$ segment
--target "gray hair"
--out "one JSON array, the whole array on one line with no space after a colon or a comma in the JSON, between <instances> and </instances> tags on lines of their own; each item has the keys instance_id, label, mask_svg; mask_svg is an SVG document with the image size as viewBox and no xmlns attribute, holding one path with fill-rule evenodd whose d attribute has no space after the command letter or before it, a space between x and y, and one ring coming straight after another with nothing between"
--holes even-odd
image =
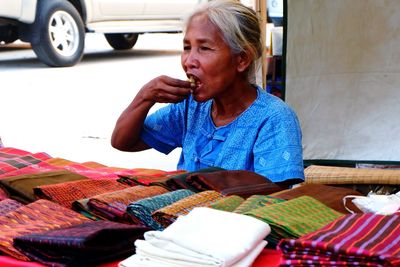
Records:
<instances>
[{"instance_id":1,"label":"gray hair","mask_svg":"<svg viewBox=\"0 0 400 267\"><path fill-rule=\"evenodd\" d=\"M238 54L243 51L247 51L252 60L249 70L255 70L255 61L262 55L263 47L261 37L260 22L254 10L244 5L237 0L213 0L200 6L186 19L186 26L190 22L192 18L198 15L205 14L207 15L211 23L220 29L224 40L229 46L234 54Z\"/></svg>"}]
</instances>

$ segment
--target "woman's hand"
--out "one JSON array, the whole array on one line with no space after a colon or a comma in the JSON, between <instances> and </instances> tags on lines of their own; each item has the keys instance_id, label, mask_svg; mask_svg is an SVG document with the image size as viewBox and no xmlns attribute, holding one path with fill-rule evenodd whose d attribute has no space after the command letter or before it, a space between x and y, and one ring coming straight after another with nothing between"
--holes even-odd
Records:
<instances>
[{"instance_id":1,"label":"woman's hand","mask_svg":"<svg viewBox=\"0 0 400 267\"><path fill-rule=\"evenodd\" d=\"M142 87L138 94L144 101L149 101L155 103L177 103L183 101L191 92L191 82L173 78L164 75L153 79Z\"/></svg>"}]
</instances>

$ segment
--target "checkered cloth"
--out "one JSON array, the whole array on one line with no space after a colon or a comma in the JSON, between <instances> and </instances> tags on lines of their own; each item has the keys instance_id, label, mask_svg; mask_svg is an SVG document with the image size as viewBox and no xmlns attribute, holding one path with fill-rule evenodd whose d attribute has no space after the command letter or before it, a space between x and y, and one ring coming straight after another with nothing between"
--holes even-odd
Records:
<instances>
[{"instance_id":1,"label":"checkered cloth","mask_svg":"<svg viewBox=\"0 0 400 267\"><path fill-rule=\"evenodd\" d=\"M51 158L47 153L42 152L33 154L29 152L14 148L4 147L0 149L0 174L6 173L15 170L20 169L33 164L37 164L41 162Z\"/></svg>"}]
</instances>

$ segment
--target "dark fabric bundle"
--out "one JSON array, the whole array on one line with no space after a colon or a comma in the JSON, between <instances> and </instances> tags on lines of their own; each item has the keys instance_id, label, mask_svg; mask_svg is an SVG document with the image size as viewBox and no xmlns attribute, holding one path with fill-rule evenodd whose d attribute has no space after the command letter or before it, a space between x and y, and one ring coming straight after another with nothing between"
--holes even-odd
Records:
<instances>
[{"instance_id":1,"label":"dark fabric bundle","mask_svg":"<svg viewBox=\"0 0 400 267\"><path fill-rule=\"evenodd\" d=\"M226 170L222 171L218 171L210 173L195 173L190 175L186 178L186 182L199 191L212 190L222 193L224 195L237 195L245 198L256 194L267 195L282 190L282 188L265 177L254 172L242 170Z\"/></svg>"},{"instance_id":2,"label":"dark fabric bundle","mask_svg":"<svg viewBox=\"0 0 400 267\"><path fill-rule=\"evenodd\" d=\"M208 167L210 168L206 168L198 170L194 172L191 172L178 175L172 176L167 180L165 182L165 186L171 190L186 189L188 189L194 192L197 192L204 191L197 188L187 182L186 179L191 175L202 173L210 173L219 171L224 170L224 169L217 167Z\"/></svg>"},{"instance_id":3,"label":"dark fabric bundle","mask_svg":"<svg viewBox=\"0 0 400 267\"><path fill-rule=\"evenodd\" d=\"M14 246L26 255L32 260L51 266L91 266L117 259L122 259L135 253L134 242L138 239L143 239L144 232L151 229L144 226L130 225L115 222L105 221L97 221L95 222L90 222L70 227L53 230L41 233L21 236L14 239Z\"/></svg>"}]
</instances>

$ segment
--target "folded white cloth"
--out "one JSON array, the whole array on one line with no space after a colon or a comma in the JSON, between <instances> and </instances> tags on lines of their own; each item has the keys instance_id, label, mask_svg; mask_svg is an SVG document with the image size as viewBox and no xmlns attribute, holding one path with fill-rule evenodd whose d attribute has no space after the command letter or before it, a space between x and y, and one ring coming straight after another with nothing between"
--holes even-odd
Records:
<instances>
[{"instance_id":1,"label":"folded white cloth","mask_svg":"<svg viewBox=\"0 0 400 267\"><path fill-rule=\"evenodd\" d=\"M186 215L180 217L163 231L149 231L144 234L145 240L138 240L135 242L136 250L136 254L121 262L118 266L123 267L149 266L154 267L160 266L167 267L189 266L198 267L202 266L239 267L246 267L250 266L258 255L266 245L264 239L271 231L268 224L255 218L245 215L222 211L204 207L199 207L194 209Z\"/></svg>"}]
</instances>

